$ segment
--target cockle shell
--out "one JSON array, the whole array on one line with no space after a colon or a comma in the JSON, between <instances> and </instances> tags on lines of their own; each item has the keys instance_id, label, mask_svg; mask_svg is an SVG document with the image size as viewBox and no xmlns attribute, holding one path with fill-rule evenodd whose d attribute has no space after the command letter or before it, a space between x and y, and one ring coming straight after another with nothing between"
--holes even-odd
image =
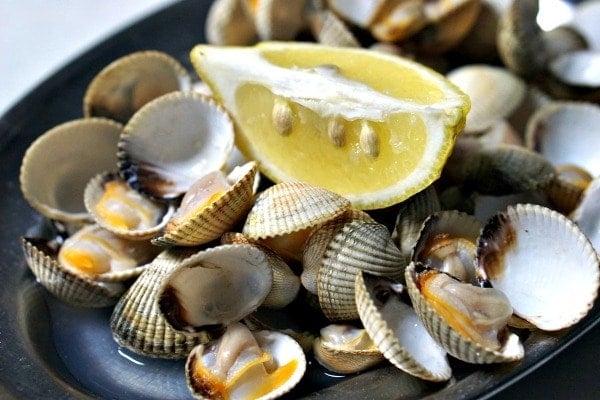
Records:
<instances>
[{"instance_id":1,"label":"cockle shell","mask_svg":"<svg viewBox=\"0 0 600 400\"><path fill-rule=\"evenodd\" d=\"M600 145L600 106L584 102L556 101L543 106L532 115L527 125L525 136L527 147L540 153L555 166L566 165L576 165L586 170L593 176L600 176L600 157L598 157L597 150Z\"/></svg>"},{"instance_id":2,"label":"cockle shell","mask_svg":"<svg viewBox=\"0 0 600 400\"><path fill-rule=\"evenodd\" d=\"M220 171L214 171L197 180L185 194L180 207L167 224L162 234L153 240L154 244L167 245L192 246L204 244L216 239L226 232L234 228L236 224L244 218L254 203L255 184L258 179L258 168L256 162L250 162L236 169L227 176ZM222 180L222 188L214 182ZM205 196L203 191L208 191ZM201 204L196 203L201 199Z\"/></svg>"},{"instance_id":3,"label":"cockle shell","mask_svg":"<svg viewBox=\"0 0 600 400\"><path fill-rule=\"evenodd\" d=\"M407 261L409 260L420 233L423 221L430 215L440 210L440 203L434 186L430 186L401 203L396 220L393 238Z\"/></svg>"},{"instance_id":4,"label":"cockle shell","mask_svg":"<svg viewBox=\"0 0 600 400\"><path fill-rule=\"evenodd\" d=\"M532 323L540 329L553 331L571 326L583 318L592 307L597 296L600 283L600 269L598 255L589 241L578 227L570 220L558 212L537 205L519 204L491 219L485 226L479 240L478 251L478 264L494 287L504 292L509 299L516 315Z\"/></svg>"},{"instance_id":5,"label":"cockle shell","mask_svg":"<svg viewBox=\"0 0 600 400\"><path fill-rule=\"evenodd\" d=\"M411 263L405 270L405 278L409 294L414 308L430 335L450 354L459 359L470 363L481 364L516 361L522 359L524 355L524 349L517 335L505 329L498 338L499 342L492 349L485 343L480 343L469 338L451 326L446 319L455 320L452 314L446 315L442 314L430 305L428 300L421 292L421 284L418 278L418 272L415 263ZM492 322L496 325L502 321L493 316L492 320L488 322L488 316L477 310L467 310L478 315L480 321L474 321L472 316L457 319L467 321L473 324L488 326ZM504 298L504 308L511 306L501 292L488 287L492 296L490 306L496 303L502 303L501 299ZM477 295L483 295L485 289L469 284L456 281L455 285L467 285ZM510 316L510 313L503 312L505 319L505 326ZM455 309L449 308L446 313L458 312ZM475 298L473 298L474 305L482 301ZM434 273L445 275L443 272L438 271ZM498 309L495 305L491 309ZM449 280L453 279L446 275Z\"/></svg>"},{"instance_id":6,"label":"cockle shell","mask_svg":"<svg viewBox=\"0 0 600 400\"><path fill-rule=\"evenodd\" d=\"M508 118L519 106L525 97L526 91L526 85L523 80L506 68L481 64L472 64L456 68L447 74L448 79L469 95L472 105L465 124L464 133L475 133L482 132L491 127L500 120Z\"/></svg>"},{"instance_id":7,"label":"cockle shell","mask_svg":"<svg viewBox=\"0 0 600 400\"><path fill-rule=\"evenodd\" d=\"M42 240L30 238L22 238L22 244L27 264L42 286L59 299L68 304L79 307L107 307L115 304L126 290L126 286L122 282L110 283L96 281L84 276L80 276L72 273L60 265L56 259L58 249L48 247L46 240Z\"/></svg>"},{"instance_id":8,"label":"cockle shell","mask_svg":"<svg viewBox=\"0 0 600 400\"><path fill-rule=\"evenodd\" d=\"M320 336L315 339L313 343L313 353L317 361L326 368L334 372L345 374L360 372L380 363L385 359L368 335L365 329L360 329L350 325L330 324L320 330Z\"/></svg>"},{"instance_id":9,"label":"cockle shell","mask_svg":"<svg viewBox=\"0 0 600 400\"><path fill-rule=\"evenodd\" d=\"M157 302L160 312L171 327L177 331L185 333L201 333L212 327L221 326L240 320L258 308L267 296L272 286L272 269L268 262L267 255L256 246L249 244L231 244L217 246L203 250L189 257L170 271L160 286L156 295Z\"/></svg>"},{"instance_id":10,"label":"cockle shell","mask_svg":"<svg viewBox=\"0 0 600 400\"><path fill-rule=\"evenodd\" d=\"M85 186L93 176L104 171L114 169L117 162L116 153L117 145L123 126L116 122L102 118L86 118L62 123L47 131L35 140L25 152L20 171L20 183L22 192L26 200L34 209L47 218L80 225L93 220L86 210L83 199Z\"/></svg>"},{"instance_id":11,"label":"cockle shell","mask_svg":"<svg viewBox=\"0 0 600 400\"><path fill-rule=\"evenodd\" d=\"M256 0L251 2L251 10L253 14L256 28L260 40L290 40L294 39L305 25L304 14L304 10L308 0Z\"/></svg>"},{"instance_id":12,"label":"cockle shell","mask_svg":"<svg viewBox=\"0 0 600 400\"><path fill-rule=\"evenodd\" d=\"M119 236L133 240L148 240L154 236L164 227L174 211L174 207L149 198L133 189L115 173L106 172L97 175L89 182L84 191L84 201L86 208L97 224L103 228Z\"/></svg>"},{"instance_id":13,"label":"cockle shell","mask_svg":"<svg viewBox=\"0 0 600 400\"><path fill-rule=\"evenodd\" d=\"M301 281L303 286L311 293L316 295L318 292L318 287L317 280L320 267L329 241L333 239L334 235L338 233L338 229L322 229L311 232L311 236L324 235L325 237L309 239L311 241L309 246L305 247L302 259L302 266ZM359 220L369 222L377 222L367 213L358 209L351 208L343 214L330 223L331 226L342 227L344 223L355 220Z\"/></svg>"},{"instance_id":14,"label":"cockle shell","mask_svg":"<svg viewBox=\"0 0 600 400\"><path fill-rule=\"evenodd\" d=\"M272 270L272 287L260 306L274 309L278 309L283 308L290 304L296 297L300 288L300 279L292 270L282 257L267 247L251 241L242 234L234 232L229 232L221 236L221 244L237 244L241 243L254 245L264 252L268 259L268 263Z\"/></svg>"},{"instance_id":15,"label":"cockle shell","mask_svg":"<svg viewBox=\"0 0 600 400\"><path fill-rule=\"evenodd\" d=\"M105 117L125 124L135 112L148 102L169 92L181 90L189 90L191 86L191 76L179 62L168 54L158 51L139 51L117 59L101 70L90 83L84 96L83 109L85 117Z\"/></svg>"},{"instance_id":16,"label":"cockle shell","mask_svg":"<svg viewBox=\"0 0 600 400\"><path fill-rule=\"evenodd\" d=\"M440 211L431 215L424 221L412 255L412 261L421 263L427 267L434 268L445 272L462 281L476 284L478 279L475 262L477 248L476 244L482 225L478 219L471 215L453 210L449 211Z\"/></svg>"},{"instance_id":17,"label":"cockle shell","mask_svg":"<svg viewBox=\"0 0 600 400\"><path fill-rule=\"evenodd\" d=\"M207 344L197 346L189 355L185 368L187 385L194 397L200 399L230 399L234 400L249 399L265 400L277 398L289 391L300 381L306 369L306 359L301 348L295 340L282 333L271 331L250 332L242 323L234 323L228 326L224 334L218 339Z\"/></svg>"},{"instance_id":18,"label":"cockle shell","mask_svg":"<svg viewBox=\"0 0 600 400\"><path fill-rule=\"evenodd\" d=\"M359 272L356 276L356 301L360 318L371 338L383 355L396 367L414 376L431 381L444 381L450 379L452 372L444 351L429 334L413 309L400 298L401 292L397 290L401 285L388 280L365 273Z\"/></svg>"},{"instance_id":19,"label":"cockle shell","mask_svg":"<svg viewBox=\"0 0 600 400\"><path fill-rule=\"evenodd\" d=\"M329 10L320 10L310 15L309 23L311 31L317 42L325 45L347 47L360 47L361 45L348 27L336 14Z\"/></svg>"},{"instance_id":20,"label":"cockle shell","mask_svg":"<svg viewBox=\"0 0 600 400\"><path fill-rule=\"evenodd\" d=\"M332 321L352 320L358 318L354 292L354 280L356 275L361 269L377 275L398 279L402 277L404 265L404 259L399 250L392 241L390 233L384 225L378 223L358 220L349 221L333 221L316 230L309 238L304 255L305 264L312 257L316 257L314 261L309 261L320 265L317 276L317 292L321 308L326 317Z\"/></svg>"},{"instance_id":21,"label":"cockle shell","mask_svg":"<svg viewBox=\"0 0 600 400\"><path fill-rule=\"evenodd\" d=\"M456 184L461 184L483 194L496 195L498 196L536 190L547 184L555 175L554 167L546 158L533 151L517 145L501 144L489 146L475 138L470 136L463 136L456 141L454 149L445 166L444 173L446 177Z\"/></svg>"},{"instance_id":22,"label":"cockle shell","mask_svg":"<svg viewBox=\"0 0 600 400\"><path fill-rule=\"evenodd\" d=\"M312 229L340 215L350 208L349 200L333 192L301 182L290 181L277 184L270 187L258 195L255 203L248 215L242 231L250 240L258 240L263 244L271 248L282 256L294 259L301 259L303 246L306 238Z\"/></svg>"},{"instance_id":23,"label":"cockle shell","mask_svg":"<svg viewBox=\"0 0 600 400\"><path fill-rule=\"evenodd\" d=\"M194 335L187 335L174 331L159 312L156 296L158 289L168 273L178 265L186 258L198 251L197 249L179 248L165 250L159 254L121 298L114 308L110 320L110 325L114 340L120 345L138 354L150 357L174 359L179 358L185 358L194 347L200 343L206 343L212 338L211 333L205 332Z\"/></svg>"},{"instance_id":24,"label":"cockle shell","mask_svg":"<svg viewBox=\"0 0 600 400\"><path fill-rule=\"evenodd\" d=\"M253 43L257 40L257 35L255 23L247 0L216 0L210 6L205 23L205 35L208 43L216 45L249 45Z\"/></svg>"},{"instance_id":25,"label":"cockle shell","mask_svg":"<svg viewBox=\"0 0 600 400\"><path fill-rule=\"evenodd\" d=\"M149 241L134 240L116 235L96 224L84 226L65 240L58 251L58 262L62 267L79 276L85 276L97 281L110 282L122 282L139 276L146 266L161 250L151 245Z\"/></svg>"},{"instance_id":26,"label":"cockle shell","mask_svg":"<svg viewBox=\"0 0 600 400\"><path fill-rule=\"evenodd\" d=\"M524 76L533 76L543 69L547 61L547 55L544 46L544 41L541 28L537 25L536 18L539 11L539 7L538 0L520 0L518 1L512 1L511 5L503 13L500 18L497 37L497 47L501 59L506 66L517 74Z\"/></svg>"},{"instance_id":27,"label":"cockle shell","mask_svg":"<svg viewBox=\"0 0 600 400\"><path fill-rule=\"evenodd\" d=\"M596 250L600 257L600 183L600 177L596 177L585 190L577 207L572 213L571 218L580 228L586 235Z\"/></svg>"},{"instance_id":28,"label":"cockle shell","mask_svg":"<svg viewBox=\"0 0 600 400\"><path fill-rule=\"evenodd\" d=\"M118 148L119 167L121 176L134 188L157 198L172 199L178 197L188 190L195 181L209 172L223 168L233 148L234 130L233 123L228 113L211 98L196 92L183 92L179 91L164 95L146 104L131 118L125 127L119 141Z\"/></svg>"}]
</instances>

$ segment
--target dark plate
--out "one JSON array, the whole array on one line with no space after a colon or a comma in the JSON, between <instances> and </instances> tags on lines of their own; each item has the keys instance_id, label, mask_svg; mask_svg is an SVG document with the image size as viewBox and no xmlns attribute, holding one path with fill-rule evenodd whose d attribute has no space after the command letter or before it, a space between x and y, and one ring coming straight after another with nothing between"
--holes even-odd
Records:
<instances>
[{"instance_id":1,"label":"dark plate","mask_svg":"<svg viewBox=\"0 0 600 400\"><path fill-rule=\"evenodd\" d=\"M2 169L0 188L0 390L1 399L28 398L64 399L93 397L108 398L129 398L153 395L158 399L181 393L182 365L154 364L122 351L112 342L106 321L111 310L92 311L72 309L53 300L36 282L26 266L19 240L29 229L43 225L43 219L26 204L19 189L18 173L24 151L34 139L55 125L82 116L82 100L85 88L95 74L114 59L137 50L154 49L165 51L179 59L191 70L188 54L193 45L203 41L203 23L210 1L185 1L169 7L117 34L70 63L24 98L0 119L0 157ZM431 385L409 377L392 367L385 367L345 379L326 377L321 370L313 369L289 397L302 397L336 399L359 398L473 398L494 396L499 399L526 396L530 398L591 398L600 392L600 325L600 309L597 305L584 320L568 331L554 335L538 334L525 337L526 358L517 364L478 367L452 362L456 377L446 385Z\"/></svg>"}]
</instances>

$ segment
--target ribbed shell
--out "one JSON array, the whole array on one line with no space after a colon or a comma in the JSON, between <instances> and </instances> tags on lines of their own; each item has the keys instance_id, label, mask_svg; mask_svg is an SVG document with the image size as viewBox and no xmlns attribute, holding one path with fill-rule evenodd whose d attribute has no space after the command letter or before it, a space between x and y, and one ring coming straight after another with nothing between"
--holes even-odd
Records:
<instances>
[{"instance_id":1,"label":"ribbed shell","mask_svg":"<svg viewBox=\"0 0 600 400\"><path fill-rule=\"evenodd\" d=\"M121 283L104 283L73 274L60 266L55 257L44 251L39 240L28 238L22 238L22 244L26 261L30 269L42 286L59 299L68 304L79 307L92 307L96 308L114 305L125 291L126 287Z\"/></svg>"},{"instance_id":2,"label":"ribbed shell","mask_svg":"<svg viewBox=\"0 0 600 400\"><path fill-rule=\"evenodd\" d=\"M164 251L157 257L134 283L116 305L111 316L110 325L115 340L119 345L127 348L134 352L145 356L172 359L186 357L196 344L209 342L210 338L209 334L195 335L184 335L173 330L159 312L156 295L159 286L168 274L172 270L183 260L194 253L195 249L170 249Z\"/></svg>"},{"instance_id":3,"label":"ribbed shell","mask_svg":"<svg viewBox=\"0 0 600 400\"><path fill-rule=\"evenodd\" d=\"M144 105L129 121L123 130L118 146L119 171L122 177L134 188L155 197L167 199L177 198L189 189L196 180L212 171L221 169L225 164L233 148L234 132L233 122L226 110L219 105L211 98L199 93L177 91L162 96Z\"/></svg>"},{"instance_id":4,"label":"ribbed shell","mask_svg":"<svg viewBox=\"0 0 600 400\"><path fill-rule=\"evenodd\" d=\"M366 274L359 272L356 277L356 301L359 314L364 327L385 358L398 368L414 376L431 381L445 381L450 379L452 372L447 360L445 351L440 348L429 335L411 307L394 298L390 298L386 301L395 301L398 314L384 316L382 309L385 305L377 296L373 282L378 282L373 276L365 278ZM423 353L419 348L429 352L429 357L424 354L415 357L416 352ZM420 341L418 345L408 338L417 337ZM403 326L402 321L411 321ZM425 365L428 361L432 365Z\"/></svg>"},{"instance_id":5,"label":"ribbed shell","mask_svg":"<svg viewBox=\"0 0 600 400\"><path fill-rule=\"evenodd\" d=\"M249 162L243 166L245 171L233 185L228 190L209 206L205 207L199 212L194 212L182 221L178 223L170 222L166 227L163 233L154 239L154 243L161 245L193 246L203 244L219 238L223 234L234 228L237 223L244 218L254 203L254 194L255 182L258 178L258 168L256 162Z\"/></svg>"},{"instance_id":6,"label":"ribbed shell","mask_svg":"<svg viewBox=\"0 0 600 400\"><path fill-rule=\"evenodd\" d=\"M179 62L168 54L158 51L139 51L120 58L114 61L101 70L93 79L86 90L83 102L83 109L85 117L105 117L125 124L133 114L145 104L153 99L170 92L180 90L189 90L191 86L191 76Z\"/></svg>"},{"instance_id":7,"label":"ribbed shell","mask_svg":"<svg viewBox=\"0 0 600 400\"><path fill-rule=\"evenodd\" d=\"M311 15L310 21L310 27L313 34L318 42L325 45L347 47L360 47L360 44L348 27L336 14L328 10L322 10Z\"/></svg>"},{"instance_id":8,"label":"ribbed shell","mask_svg":"<svg viewBox=\"0 0 600 400\"><path fill-rule=\"evenodd\" d=\"M359 372L365 370L382 362L385 358L372 342L365 330L363 329L361 334L370 342L370 346L364 345L359 348L353 346L346 343L333 343L325 339L321 336L316 338L313 343L313 353L317 361L326 368L332 371L344 374L350 374Z\"/></svg>"},{"instance_id":9,"label":"ribbed shell","mask_svg":"<svg viewBox=\"0 0 600 400\"><path fill-rule=\"evenodd\" d=\"M312 232L307 241L303 254L301 280L303 286L310 292L317 295L317 278L328 244L333 238L342 228L345 223L355 220L359 220L367 222L376 222L371 216L362 210L352 208L332 221L325 224L322 229L318 229ZM311 239L312 235L316 237Z\"/></svg>"},{"instance_id":10,"label":"ribbed shell","mask_svg":"<svg viewBox=\"0 0 600 400\"><path fill-rule=\"evenodd\" d=\"M423 221L430 215L440 210L440 203L434 186L430 186L401 203L395 225L394 238L403 255L408 259L411 255L419 236Z\"/></svg>"},{"instance_id":11,"label":"ribbed shell","mask_svg":"<svg viewBox=\"0 0 600 400\"><path fill-rule=\"evenodd\" d=\"M478 266L484 270L493 287L503 291L509 299L515 314L544 330L559 330L573 325L586 315L593 305L598 293L600 282L600 267L597 253L582 231L569 219L557 212L541 206L526 204L518 204L495 216L486 224L479 240L478 251Z\"/></svg>"},{"instance_id":12,"label":"ribbed shell","mask_svg":"<svg viewBox=\"0 0 600 400\"><path fill-rule=\"evenodd\" d=\"M420 292L416 282L415 264L411 263L405 270L405 277L409 295L411 299L414 309L429 333L435 340L439 344L450 354L459 359L470 363L479 364L484 364L515 361L523 358L524 354L524 350L519 338L516 334L509 332L502 345L499 350L491 350L467 338L459 333L446 323L428 303L424 296Z\"/></svg>"},{"instance_id":13,"label":"ribbed shell","mask_svg":"<svg viewBox=\"0 0 600 400\"><path fill-rule=\"evenodd\" d=\"M112 181L122 181L117 174L110 172L105 172L96 176L90 180L84 191L84 201L86 208L97 224L103 228L113 233L118 236L126 238L130 240L148 240L157 234L165 225L174 211L174 207L169 205L148 199L162 215L154 226L141 229L128 229L115 226L108 221L96 210L96 206L105 192L105 183ZM135 189L129 188L132 192Z\"/></svg>"},{"instance_id":14,"label":"ribbed shell","mask_svg":"<svg viewBox=\"0 0 600 400\"><path fill-rule=\"evenodd\" d=\"M328 190L313 186L303 182L290 181L277 184L270 187L258 195L255 203L248 215L242 231L249 239L265 239L296 232L308 228L315 227L336 217L350 208L350 201L339 195Z\"/></svg>"},{"instance_id":15,"label":"ribbed shell","mask_svg":"<svg viewBox=\"0 0 600 400\"><path fill-rule=\"evenodd\" d=\"M585 190L593 178L588 172L581 168L571 165L564 165L556 168L556 176L547 185L543 187L543 192L556 210L566 215L572 212L578 205Z\"/></svg>"},{"instance_id":16,"label":"ribbed shell","mask_svg":"<svg viewBox=\"0 0 600 400\"><path fill-rule=\"evenodd\" d=\"M393 242L386 226L377 223L354 220L344 223L340 226L330 226L319 228L333 231L311 236L310 241L316 243L321 240L325 240L325 249L317 277L317 290L320 305L326 317L332 321L352 320L358 318L358 314L355 301L354 284L356 274L362 269L373 274L397 279L402 277L404 265L404 259ZM314 244L319 247L323 244Z\"/></svg>"},{"instance_id":17,"label":"ribbed shell","mask_svg":"<svg viewBox=\"0 0 600 400\"><path fill-rule=\"evenodd\" d=\"M117 145L123 126L113 121L101 117L75 120L60 124L42 134L28 148L23 158L20 173L20 186L26 200L34 209L47 218L77 224L93 221L85 208L83 199L85 186L93 176L104 171L114 169L117 163Z\"/></svg>"}]
</instances>

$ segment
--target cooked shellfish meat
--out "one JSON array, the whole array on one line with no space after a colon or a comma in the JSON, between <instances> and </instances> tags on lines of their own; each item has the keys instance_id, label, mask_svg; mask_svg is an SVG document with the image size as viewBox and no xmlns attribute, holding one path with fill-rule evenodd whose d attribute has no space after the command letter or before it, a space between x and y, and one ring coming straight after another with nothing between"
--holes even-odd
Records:
<instances>
[{"instance_id":1,"label":"cooked shellfish meat","mask_svg":"<svg viewBox=\"0 0 600 400\"><path fill-rule=\"evenodd\" d=\"M490 349L497 350L502 346L499 338L505 328L512 313L512 308L508 299L501 291L493 288L483 288L467 283L463 283L444 273L431 270L420 274L418 282L422 293L434 309L456 330L466 337Z\"/></svg>"},{"instance_id":2,"label":"cooked shellfish meat","mask_svg":"<svg viewBox=\"0 0 600 400\"><path fill-rule=\"evenodd\" d=\"M91 276L105 275L111 273L117 273L136 268L150 261L158 253L147 241L132 241L121 238L95 225L90 225L81 229L65 241L58 252L58 260L61 265L75 273Z\"/></svg>"},{"instance_id":3,"label":"cooked shellfish meat","mask_svg":"<svg viewBox=\"0 0 600 400\"><path fill-rule=\"evenodd\" d=\"M209 399L272 399L280 396L296 385L303 375L306 367L305 355L299 345L290 337L281 333L269 331L252 332L241 323L236 322L229 325L221 338L206 345L197 346L189 355L186 365L186 377L189 389L196 398Z\"/></svg>"},{"instance_id":4,"label":"cooked shellfish meat","mask_svg":"<svg viewBox=\"0 0 600 400\"><path fill-rule=\"evenodd\" d=\"M129 230L140 230L152 228L157 225L165 214L165 206L144 196L140 193L130 188L124 181L118 180L109 180L103 184L104 191L95 205L94 209L98 216L105 222L116 229Z\"/></svg>"}]
</instances>

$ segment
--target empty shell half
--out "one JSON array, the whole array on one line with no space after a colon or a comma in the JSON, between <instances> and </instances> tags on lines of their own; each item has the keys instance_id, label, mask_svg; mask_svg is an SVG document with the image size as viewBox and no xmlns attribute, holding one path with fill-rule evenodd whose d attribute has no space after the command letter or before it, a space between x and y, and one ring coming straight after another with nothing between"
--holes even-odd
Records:
<instances>
[{"instance_id":1,"label":"empty shell half","mask_svg":"<svg viewBox=\"0 0 600 400\"><path fill-rule=\"evenodd\" d=\"M162 96L146 104L131 118L125 127L118 144L118 154L120 174L132 187L157 198L172 199L178 197L187 191L196 180L212 171L221 169L225 164L233 148L234 130L233 123L228 113L211 98L196 92L174 92Z\"/></svg>"},{"instance_id":2,"label":"empty shell half","mask_svg":"<svg viewBox=\"0 0 600 400\"><path fill-rule=\"evenodd\" d=\"M92 177L104 171L114 169L117 162L116 154L118 141L123 128L121 124L101 117L75 120L63 123L45 132L30 145L23 158L20 173L20 181L21 189L26 200L34 209L47 218L77 224L93 221L84 205L84 189Z\"/></svg>"},{"instance_id":3,"label":"empty shell half","mask_svg":"<svg viewBox=\"0 0 600 400\"><path fill-rule=\"evenodd\" d=\"M574 223L560 213L541 206L525 204L518 204L495 216L486 224L479 240L478 251L478 264L485 272L492 285L503 292L508 297L516 315L530 322L541 329L552 331L569 327L584 317L591 308L597 296L600 279L600 270L598 256L588 239Z\"/></svg>"}]
</instances>

